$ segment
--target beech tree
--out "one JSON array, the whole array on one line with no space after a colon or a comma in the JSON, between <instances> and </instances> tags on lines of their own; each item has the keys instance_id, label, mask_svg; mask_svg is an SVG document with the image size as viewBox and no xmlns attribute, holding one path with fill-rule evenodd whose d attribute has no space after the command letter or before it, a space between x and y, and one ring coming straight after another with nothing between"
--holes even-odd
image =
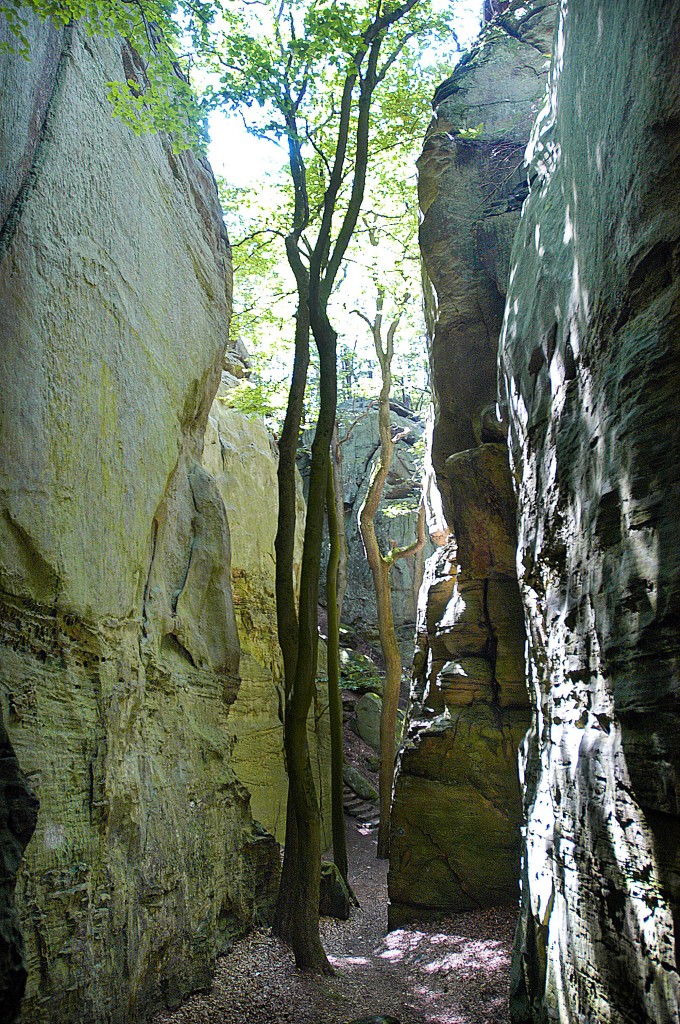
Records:
<instances>
[{"instance_id":1,"label":"beech tree","mask_svg":"<svg viewBox=\"0 0 680 1024\"><path fill-rule=\"evenodd\" d=\"M388 475L392 466L395 443L398 437L393 437L390 414L391 374L395 335L401 315L394 317L383 335L384 285L377 284L376 315L372 321L362 312L356 311L370 328L381 373L381 387L378 402L378 418L380 445L378 457L372 471L367 492L359 512L359 526L375 588L379 638L386 666L380 723L380 758L379 781L380 817L377 854L380 859L389 856L389 835L391 803L396 752L396 725L402 673L402 661L394 622L390 581L390 573L396 562L421 550L425 543L425 512L422 501L418 512L417 535L411 544L400 547L393 541L387 553L382 553L376 534L375 519Z\"/></svg>"}]
</instances>

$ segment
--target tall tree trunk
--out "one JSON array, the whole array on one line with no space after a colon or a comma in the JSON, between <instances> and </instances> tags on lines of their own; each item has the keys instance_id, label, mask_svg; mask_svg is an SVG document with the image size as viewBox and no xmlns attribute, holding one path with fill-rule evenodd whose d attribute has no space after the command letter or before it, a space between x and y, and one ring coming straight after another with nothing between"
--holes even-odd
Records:
<instances>
[{"instance_id":1,"label":"tall tree trunk","mask_svg":"<svg viewBox=\"0 0 680 1024\"><path fill-rule=\"evenodd\" d=\"M293 682L288 694L284 725L284 742L289 780L289 807L295 818L295 826L286 831L296 843L290 850L287 844L274 924L274 931L293 946L297 966L301 969L325 973L333 973L319 938L318 913L321 844L320 811L312 773L307 736L307 718L314 694L318 647L318 588L331 440L335 417L336 391L336 335L328 321L310 301L310 318L320 358L320 410L313 443L301 573L298 627L297 657Z\"/></svg>"},{"instance_id":2,"label":"tall tree trunk","mask_svg":"<svg viewBox=\"0 0 680 1024\"><path fill-rule=\"evenodd\" d=\"M380 722L380 751L379 784L380 815L377 856L383 860L389 857L389 840L390 818L396 751L396 733L402 674L402 661L394 623L390 579L390 566L382 557L373 530L373 540L364 541L375 588L379 637L386 668L384 681Z\"/></svg>"},{"instance_id":3,"label":"tall tree trunk","mask_svg":"<svg viewBox=\"0 0 680 1024\"><path fill-rule=\"evenodd\" d=\"M333 859L346 885L350 888L349 884L343 798L342 706L340 689L339 624L337 591L338 585L338 568L340 552L339 529L334 484L334 467L329 460L326 504L330 549L326 579L328 619L328 682L331 746L331 796Z\"/></svg>"},{"instance_id":4,"label":"tall tree trunk","mask_svg":"<svg viewBox=\"0 0 680 1024\"><path fill-rule=\"evenodd\" d=\"M338 436L338 424L336 423L334 428L332 442L333 485L338 529L338 537L339 549L337 579L337 608L338 626L341 625L344 601L347 585L347 544L345 528L343 460L342 444Z\"/></svg>"},{"instance_id":5,"label":"tall tree trunk","mask_svg":"<svg viewBox=\"0 0 680 1024\"><path fill-rule=\"evenodd\" d=\"M279 509L275 547L276 562L275 581L278 637L283 656L285 689L287 698L294 677L298 650L298 623L294 573L294 555L296 524L296 481L295 474L297 449L303 412L304 399L310 355L309 344L310 327L306 288L301 282L298 286L299 300L296 317L294 364L285 418L279 443L279 459L277 472Z\"/></svg>"},{"instance_id":6,"label":"tall tree trunk","mask_svg":"<svg viewBox=\"0 0 680 1024\"><path fill-rule=\"evenodd\" d=\"M394 442L392 438L390 414L391 370L395 332L399 321L399 316L390 324L384 346L382 336L382 313L385 291L379 286L376 317L373 323L360 313L371 329L380 367L382 383L378 404L378 417L380 444L378 460L372 473L367 493L359 512L359 526L374 584L376 600L379 636L386 667L380 724L380 765L379 778L380 820L378 836L378 857L385 860L389 855L389 839L390 817L396 748L395 738L402 669L401 657L394 623L389 574L396 560L419 551L425 542L423 505L419 511L417 540L412 544L401 549L394 544L386 556L381 553L375 530L375 518L386 480L393 462Z\"/></svg>"},{"instance_id":7,"label":"tall tree trunk","mask_svg":"<svg viewBox=\"0 0 680 1024\"><path fill-rule=\"evenodd\" d=\"M320 847L320 826L318 804L314 787L307 738L307 716L311 702L293 700L294 681L298 670L299 630L294 575L294 551L296 520L296 495L295 466L309 359L309 314L306 288L299 284L299 303L296 316L295 359L286 415L279 445L278 485L279 491L279 514L276 541L276 582L278 634L284 662L286 708L284 718L284 746L289 780L284 861L277 905L273 926L274 932L293 947L298 965L304 969L324 969L328 966L318 934L319 858L311 865L307 864L309 850ZM312 911L304 914L300 908L308 907L311 901L315 904Z\"/></svg>"},{"instance_id":8,"label":"tall tree trunk","mask_svg":"<svg viewBox=\"0 0 680 1024\"><path fill-rule=\"evenodd\" d=\"M318 591L328 466L337 399L336 334L327 317L327 304L353 234L364 197L369 146L370 107L374 91L402 50L402 41L379 68L380 50L389 28L415 7L419 0L408 0L384 12L380 3L374 17L360 37L342 89L334 153L325 191L316 241L313 248L302 238L310 222L307 176L298 113L307 85L307 78L297 93L284 73L280 110L285 119L294 201L293 227L285 240L287 258L296 280L298 295L295 366L280 451L279 480L279 526L276 539L277 569L277 621L284 662L286 697L284 720L284 743L289 781L287 839L274 927L277 934L292 944L298 968L332 974L320 940L318 922L320 867L320 812L312 774L307 735L307 719L314 694L318 646ZM296 615L292 574L295 521L295 456L308 363L310 326L318 350L320 362L320 410L313 445L300 583L299 608ZM349 159L352 172L349 198L334 241L333 222ZM352 100L358 83L359 93L355 107Z\"/></svg>"}]
</instances>

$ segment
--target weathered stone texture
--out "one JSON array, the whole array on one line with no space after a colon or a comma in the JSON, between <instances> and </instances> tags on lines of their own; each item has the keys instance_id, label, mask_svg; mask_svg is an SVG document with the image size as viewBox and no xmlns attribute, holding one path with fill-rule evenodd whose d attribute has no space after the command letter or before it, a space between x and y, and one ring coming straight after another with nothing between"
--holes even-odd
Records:
<instances>
[{"instance_id":1,"label":"weathered stone texture","mask_svg":"<svg viewBox=\"0 0 680 1024\"><path fill-rule=\"evenodd\" d=\"M347 588L343 609L343 622L379 651L375 590L358 525L358 513L367 493L370 477L379 452L379 439L377 406L370 407L366 399L342 402L337 409L342 465L347 553ZM409 545L416 539L420 478L420 459L414 446L423 436L423 424L419 416L395 402L391 406L391 421L395 432L403 435L395 448L393 466L388 476L376 518L376 531L382 551L388 552L392 541L401 547ZM422 576L423 552L396 561L390 575L392 602L395 625L405 659L410 656L419 585ZM306 462L303 455L300 466L304 475ZM326 599L322 581L322 600Z\"/></svg>"},{"instance_id":2,"label":"weathered stone texture","mask_svg":"<svg viewBox=\"0 0 680 1024\"><path fill-rule=\"evenodd\" d=\"M451 77L436 91L433 116L418 163L420 204L423 216L420 232L421 249L431 292L427 294L433 387L437 415L433 443L433 464L443 487L444 463L451 454L476 447L481 442L504 440L495 417L497 342L502 319L512 241L527 188L522 155L545 88L556 3L520 3L515 0L507 12L484 29L477 44L463 57Z\"/></svg>"},{"instance_id":3,"label":"weathered stone texture","mask_svg":"<svg viewBox=\"0 0 680 1024\"><path fill-rule=\"evenodd\" d=\"M239 646L231 595L229 537L224 505L213 480L200 464L206 419L219 379L229 314L229 250L211 170L191 155L176 156L162 136L135 137L110 114L104 83L126 75L120 44L30 22L31 60L0 53L2 83L3 217L0 239L0 451L1 701L5 723L19 763L41 801L38 825L18 878L17 897L29 971L23 1022L137 1022L158 1004L177 1004L189 990L209 984L214 957L237 932L269 912L278 868L278 848L253 825L247 793L230 766L229 706L237 694Z\"/></svg>"},{"instance_id":4,"label":"weathered stone texture","mask_svg":"<svg viewBox=\"0 0 680 1024\"><path fill-rule=\"evenodd\" d=\"M556 4L522 4L515 2L483 31L478 43L435 94L435 112L419 163L419 189L422 212L421 247L428 282L428 327L436 413L430 456L447 523L433 509L429 519L433 538L442 546L427 563L419 604L410 729L400 762L393 807L389 887L391 924L518 899L521 805L516 752L530 720L524 675L524 622L515 569L515 505L503 427L496 415L496 361L512 239L527 188L521 160L546 79Z\"/></svg>"},{"instance_id":5,"label":"weathered stone texture","mask_svg":"<svg viewBox=\"0 0 680 1024\"><path fill-rule=\"evenodd\" d=\"M680 308L680 3L631 2L625 6L586 0L563 4L546 106L537 119L529 149L532 186L514 248L502 342L502 385L509 408L511 451L519 504L519 573L530 643L530 679L536 720L522 751L527 830L522 877L522 916L515 957L512 1016L516 1022L676 1022L680 1017L680 992L676 962L680 899L678 614L680 610L680 545L678 538L680 435L678 424Z\"/></svg>"},{"instance_id":6,"label":"weathered stone texture","mask_svg":"<svg viewBox=\"0 0 680 1024\"><path fill-rule=\"evenodd\" d=\"M283 664L277 637L274 544L277 526L277 455L274 444L263 423L227 407L228 393L220 390L210 412L206 433L203 463L214 478L226 508L230 525L233 596L241 650L239 692L229 714L228 732L235 738L230 762L238 778L250 792L253 816L283 844L285 836L287 789L283 742ZM330 842L330 733L327 680L320 679L310 714L309 743L321 807L324 849ZM296 553L294 571L299 576L306 507L299 480L296 528Z\"/></svg>"},{"instance_id":7,"label":"weathered stone texture","mask_svg":"<svg viewBox=\"0 0 680 1024\"><path fill-rule=\"evenodd\" d=\"M3 1020L10 1024L16 1019L25 987L26 968L23 956L23 939L20 931L14 896L16 877L24 850L34 832L37 818L38 801L20 768L5 729L0 708L0 1006L3 1011Z\"/></svg>"}]
</instances>

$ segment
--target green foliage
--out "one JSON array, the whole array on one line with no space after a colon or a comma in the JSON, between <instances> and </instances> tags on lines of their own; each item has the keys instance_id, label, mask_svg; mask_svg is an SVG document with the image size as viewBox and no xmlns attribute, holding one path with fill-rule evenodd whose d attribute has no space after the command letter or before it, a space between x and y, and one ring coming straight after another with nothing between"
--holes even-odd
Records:
<instances>
[{"instance_id":1,"label":"green foliage","mask_svg":"<svg viewBox=\"0 0 680 1024\"><path fill-rule=\"evenodd\" d=\"M275 355L290 350L291 325L295 307L295 283L287 265L283 240L286 226L281 203L281 188L285 189L285 182L265 180L250 188L230 186L222 179L217 178L220 197L231 242L235 289L231 328L232 336L242 338L266 380L281 380L285 375L281 364Z\"/></svg>"},{"instance_id":2,"label":"green foliage","mask_svg":"<svg viewBox=\"0 0 680 1024\"><path fill-rule=\"evenodd\" d=\"M375 395L374 353L351 310L371 308L375 275L388 282L388 290L397 302L420 292L420 266L417 248L418 210L414 164L430 114L429 99L437 83L449 73L456 42L448 9L436 14L430 0L420 0L403 21L391 29L384 74L373 98L364 214L358 223L328 308L338 332L340 398ZM252 133L278 142L299 144L305 168L304 182L308 214L298 248L304 266L314 248L336 151L338 116L347 73L355 71L354 56L376 7L372 2L342 3L331 0L265 0L252 7L230 8L213 68L220 79L209 86L209 104L242 111ZM234 333L241 337L250 352L258 352L271 363L263 372L263 379L281 379L282 340L292 337L295 283L284 257L284 241L296 216L296 191L284 170L278 179L273 175L245 190L220 186L234 252ZM407 299L394 364L395 397L418 409L430 399L421 302ZM354 180L352 168L356 154L350 130L333 224L337 232L350 202ZM308 401L307 418L314 418L314 399ZM352 130L356 125L356 109L351 116ZM379 234L379 246L370 243Z\"/></svg>"},{"instance_id":3,"label":"green foliage","mask_svg":"<svg viewBox=\"0 0 680 1024\"><path fill-rule=\"evenodd\" d=\"M263 417L268 427L277 432L285 407L285 391L286 379L273 383L259 379L241 381L218 399L226 406L249 416Z\"/></svg>"},{"instance_id":4,"label":"green foliage","mask_svg":"<svg viewBox=\"0 0 680 1024\"><path fill-rule=\"evenodd\" d=\"M191 147L204 150L206 141L205 112L187 81L191 58L177 55L188 46L192 51L208 46L209 28L216 12L212 4L181 0L41 0L0 0L0 14L4 15L15 42L0 44L0 48L17 52L27 59L30 52L28 11L60 28L78 22L91 37L97 35L109 38L119 35L126 39L136 51L135 78L107 83L107 92L115 115L119 117L137 134L148 131L161 131L171 135L175 151Z\"/></svg>"},{"instance_id":5,"label":"green foliage","mask_svg":"<svg viewBox=\"0 0 680 1024\"><path fill-rule=\"evenodd\" d=\"M467 140L477 140L481 138L484 125L483 121L476 126L468 128L462 128L458 129L457 134L460 138Z\"/></svg>"},{"instance_id":6,"label":"green foliage","mask_svg":"<svg viewBox=\"0 0 680 1024\"><path fill-rule=\"evenodd\" d=\"M362 693L371 692L381 694L383 687L383 683L377 668L372 660L366 656L347 649L341 649L340 655L341 667L341 676L340 683L341 689L349 691Z\"/></svg>"}]
</instances>

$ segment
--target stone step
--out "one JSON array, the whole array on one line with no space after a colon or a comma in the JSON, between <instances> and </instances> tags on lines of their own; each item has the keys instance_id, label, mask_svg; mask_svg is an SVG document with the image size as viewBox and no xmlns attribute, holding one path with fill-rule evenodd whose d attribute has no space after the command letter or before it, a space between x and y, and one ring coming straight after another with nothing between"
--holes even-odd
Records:
<instances>
[{"instance_id":1,"label":"stone step","mask_svg":"<svg viewBox=\"0 0 680 1024\"><path fill-rule=\"evenodd\" d=\"M377 828L379 823L379 817L377 805L356 795L348 786L343 787L343 803L345 812L355 819L358 823L371 829Z\"/></svg>"}]
</instances>

